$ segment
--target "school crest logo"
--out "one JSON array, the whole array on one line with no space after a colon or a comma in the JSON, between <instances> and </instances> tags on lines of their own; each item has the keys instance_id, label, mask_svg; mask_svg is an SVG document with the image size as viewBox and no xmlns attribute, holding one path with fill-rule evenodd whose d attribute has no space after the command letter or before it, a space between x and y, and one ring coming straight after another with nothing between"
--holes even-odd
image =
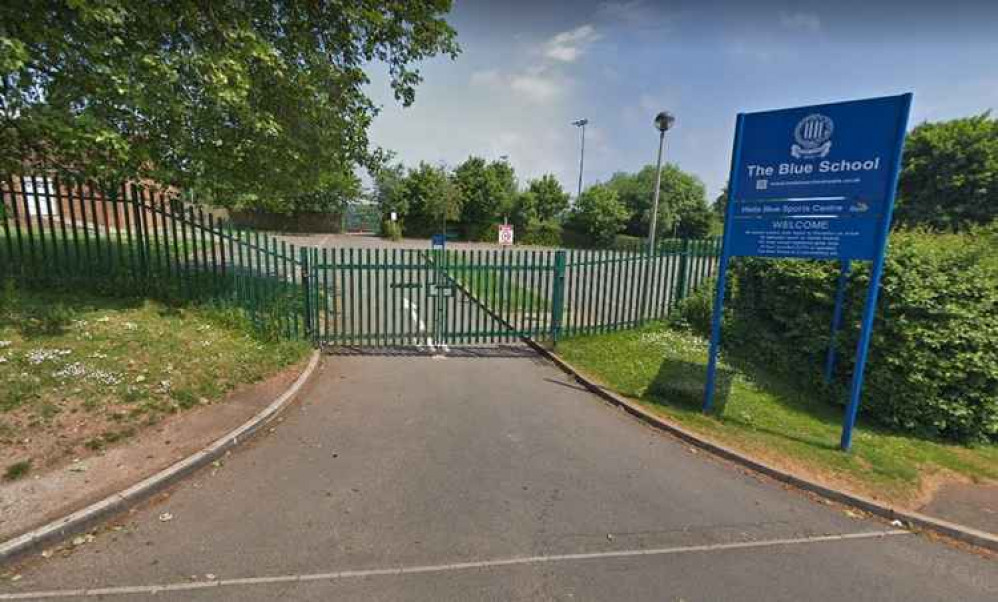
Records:
<instances>
[{"instance_id":1,"label":"school crest logo","mask_svg":"<svg viewBox=\"0 0 998 602\"><path fill-rule=\"evenodd\" d=\"M819 114L811 114L800 120L795 128L794 133L795 144L791 145L791 155L798 159L811 159L824 158L829 152L832 144L831 137L834 130L834 122L826 116Z\"/></svg>"}]
</instances>

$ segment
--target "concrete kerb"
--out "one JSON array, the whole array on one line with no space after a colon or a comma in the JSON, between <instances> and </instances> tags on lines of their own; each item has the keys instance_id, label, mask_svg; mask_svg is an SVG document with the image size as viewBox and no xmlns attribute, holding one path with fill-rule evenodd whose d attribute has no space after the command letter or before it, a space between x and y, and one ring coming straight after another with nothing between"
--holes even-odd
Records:
<instances>
[{"instance_id":1,"label":"concrete kerb","mask_svg":"<svg viewBox=\"0 0 998 602\"><path fill-rule=\"evenodd\" d=\"M243 441L249 438L277 417L291 402L314 373L321 356L320 351L314 350L306 367L291 386L265 408L240 426L220 438L205 448L177 462L132 486L43 526L1 543L0 548L0 564L12 561L73 535L84 532L103 520L132 507L168 487L184 477L216 460Z\"/></svg>"},{"instance_id":2,"label":"concrete kerb","mask_svg":"<svg viewBox=\"0 0 998 602\"><path fill-rule=\"evenodd\" d=\"M912 527L936 533L961 542L998 552L998 536L970 527L946 521L911 511L892 507L865 497L831 488L797 476L759 461L727 447L709 440L661 417L599 385L585 376L562 358L533 339L525 338L525 343L549 360L591 392L649 425L669 433L687 443L777 480L836 502L848 505L888 520L898 520Z\"/></svg>"}]
</instances>

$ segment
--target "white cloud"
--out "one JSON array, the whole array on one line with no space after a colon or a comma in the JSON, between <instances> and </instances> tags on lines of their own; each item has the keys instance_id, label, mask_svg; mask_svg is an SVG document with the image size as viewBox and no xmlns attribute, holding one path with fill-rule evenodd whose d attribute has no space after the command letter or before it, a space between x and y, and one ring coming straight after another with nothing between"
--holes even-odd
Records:
<instances>
[{"instance_id":1,"label":"white cloud","mask_svg":"<svg viewBox=\"0 0 998 602\"><path fill-rule=\"evenodd\" d=\"M821 30L821 20L816 14L799 12L795 13L780 12L780 24L786 29L808 33L815 33Z\"/></svg>"},{"instance_id":2,"label":"white cloud","mask_svg":"<svg viewBox=\"0 0 998 602\"><path fill-rule=\"evenodd\" d=\"M584 53L587 46L600 39L600 35L592 25L586 24L571 30L559 33L545 43L543 53L546 58L561 62L574 62Z\"/></svg>"},{"instance_id":3,"label":"white cloud","mask_svg":"<svg viewBox=\"0 0 998 602\"><path fill-rule=\"evenodd\" d=\"M485 88L495 92L505 93L512 98L506 98L505 101L520 99L535 104L547 104L561 98L566 87L570 84L570 80L548 72L543 65L529 68L520 72L509 74L505 74L495 70L475 71L470 78L470 84L474 87Z\"/></svg>"},{"instance_id":4,"label":"white cloud","mask_svg":"<svg viewBox=\"0 0 998 602\"><path fill-rule=\"evenodd\" d=\"M512 77L510 81L510 86L513 91L520 94L528 100L538 103L545 103L555 99L561 95L562 89L554 80L538 75L527 73L522 73Z\"/></svg>"}]
</instances>

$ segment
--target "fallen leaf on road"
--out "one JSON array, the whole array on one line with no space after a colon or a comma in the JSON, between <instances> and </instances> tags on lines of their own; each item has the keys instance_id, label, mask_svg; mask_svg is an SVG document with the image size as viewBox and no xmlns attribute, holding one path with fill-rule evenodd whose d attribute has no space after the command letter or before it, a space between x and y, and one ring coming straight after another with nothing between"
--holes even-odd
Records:
<instances>
[{"instance_id":1,"label":"fallen leaf on road","mask_svg":"<svg viewBox=\"0 0 998 602\"><path fill-rule=\"evenodd\" d=\"M163 513L159 515L159 521L163 522L167 522L173 519L174 518L172 514L170 513Z\"/></svg>"}]
</instances>

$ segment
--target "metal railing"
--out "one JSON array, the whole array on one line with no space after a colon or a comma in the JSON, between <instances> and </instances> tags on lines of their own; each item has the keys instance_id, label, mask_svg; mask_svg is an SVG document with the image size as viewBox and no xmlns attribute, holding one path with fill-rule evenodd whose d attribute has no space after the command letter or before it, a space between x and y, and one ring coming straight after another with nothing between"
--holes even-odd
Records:
<instances>
[{"instance_id":1,"label":"metal railing","mask_svg":"<svg viewBox=\"0 0 998 602\"><path fill-rule=\"evenodd\" d=\"M122 295L143 295L171 301L209 302L242 308L258 327L277 337L305 337L306 320L301 291L304 275L294 245L260 233L234 230L230 224L183 202L175 195L132 185L106 189L44 177L9 177L0 182L3 213L0 223L0 280L12 279L28 287L77 289Z\"/></svg>"}]
</instances>

